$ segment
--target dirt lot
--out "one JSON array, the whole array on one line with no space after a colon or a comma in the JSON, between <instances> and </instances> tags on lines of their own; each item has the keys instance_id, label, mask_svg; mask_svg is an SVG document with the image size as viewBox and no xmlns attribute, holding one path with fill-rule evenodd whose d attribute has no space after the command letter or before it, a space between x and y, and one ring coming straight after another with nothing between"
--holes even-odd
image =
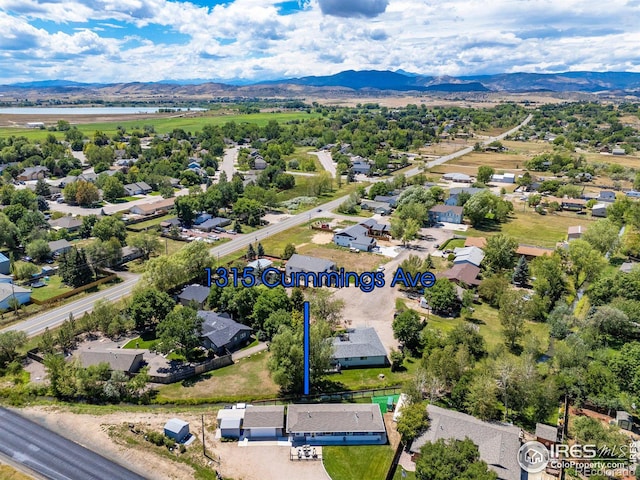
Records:
<instances>
[{"instance_id":1,"label":"dirt lot","mask_svg":"<svg viewBox=\"0 0 640 480\"><path fill-rule=\"evenodd\" d=\"M212 462L202 456L202 443L201 414L195 410L191 412L178 412L140 413L124 412L102 415L74 414L64 410L50 407L28 407L19 412L25 416L112 459L150 479L159 480L192 480L195 472L191 467L170 459L171 454L163 447L157 447L145 441L142 436L131 433L126 425L132 422L137 429L161 431L168 418L176 416L190 423L190 432L197 438L186 450L190 459L203 467L210 463L208 468L217 469L227 478L238 480L280 480L284 478L307 480L328 480L321 462L293 462L289 460L289 448L267 444L241 447L236 443L223 443L215 440L215 411L205 411L206 445L208 455L216 461ZM111 435L118 440L114 441L109 434L110 430L115 433Z\"/></svg>"},{"instance_id":2,"label":"dirt lot","mask_svg":"<svg viewBox=\"0 0 640 480\"><path fill-rule=\"evenodd\" d=\"M152 119L176 117L176 113L138 113L134 114L85 115L67 114L57 114L53 115L41 114L28 115L24 114L15 115L5 114L0 115L0 127L17 127L24 128L25 124L32 122L43 122L47 125L55 125L58 120L66 120L73 124L80 124L110 122L119 122ZM182 116L187 114L183 111Z\"/></svg>"}]
</instances>

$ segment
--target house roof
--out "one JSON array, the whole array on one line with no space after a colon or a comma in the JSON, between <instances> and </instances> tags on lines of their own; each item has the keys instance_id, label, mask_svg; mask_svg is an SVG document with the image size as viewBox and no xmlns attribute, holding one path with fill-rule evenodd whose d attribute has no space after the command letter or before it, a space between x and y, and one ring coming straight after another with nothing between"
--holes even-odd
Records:
<instances>
[{"instance_id":1,"label":"house roof","mask_svg":"<svg viewBox=\"0 0 640 480\"><path fill-rule=\"evenodd\" d=\"M247 264L247 267L253 268L255 270L263 270L267 268L273 264L273 263L270 259L260 258L262 259L257 259Z\"/></svg>"},{"instance_id":2,"label":"house roof","mask_svg":"<svg viewBox=\"0 0 640 480\"><path fill-rule=\"evenodd\" d=\"M339 360L344 358L359 357L386 356L386 351L379 338L374 328L370 327L368 328L361 328L349 329L344 333L333 338L333 343L334 351L333 358Z\"/></svg>"},{"instance_id":3,"label":"house roof","mask_svg":"<svg viewBox=\"0 0 640 480\"><path fill-rule=\"evenodd\" d=\"M236 419L240 420L244 419L246 412L246 408L239 409L237 408L225 408L219 410L217 416L217 420L231 420Z\"/></svg>"},{"instance_id":4,"label":"house roof","mask_svg":"<svg viewBox=\"0 0 640 480\"><path fill-rule=\"evenodd\" d=\"M272 406L246 406L243 424L244 428L263 428L267 427L278 428L284 428L285 424L284 405L276 405Z\"/></svg>"},{"instance_id":5,"label":"house roof","mask_svg":"<svg viewBox=\"0 0 640 480\"><path fill-rule=\"evenodd\" d=\"M616 419L617 421L624 420L630 421L632 420L632 416L628 412L619 410L619 411L616 412Z\"/></svg>"},{"instance_id":6,"label":"house roof","mask_svg":"<svg viewBox=\"0 0 640 480\"><path fill-rule=\"evenodd\" d=\"M603 209L607 210L608 204L606 203L602 203L602 202L593 205L592 210Z\"/></svg>"},{"instance_id":7,"label":"house roof","mask_svg":"<svg viewBox=\"0 0 640 480\"><path fill-rule=\"evenodd\" d=\"M0 262L4 262L9 261L9 258L5 255L1 253L0 254Z\"/></svg>"},{"instance_id":8,"label":"house roof","mask_svg":"<svg viewBox=\"0 0 640 480\"><path fill-rule=\"evenodd\" d=\"M439 213L443 213L452 212L457 215L462 215L463 213L463 207L457 206L451 206L443 204L438 204L433 207L429 210L430 212Z\"/></svg>"},{"instance_id":9,"label":"house roof","mask_svg":"<svg viewBox=\"0 0 640 480\"><path fill-rule=\"evenodd\" d=\"M104 363L108 363L111 370L116 370L129 372L137 361L142 359L145 350L139 349L92 349L90 350L84 350L80 352L80 361L83 367L87 367Z\"/></svg>"},{"instance_id":10,"label":"house roof","mask_svg":"<svg viewBox=\"0 0 640 480\"><path fill-rule=\"evenodd\" d=\"M450 196L456 196L463 192L472 195L481 191L485 190L487 190L483 188L471 187L456 187L449 189L449 192Z\"/></svg>"},{"instance_id":11,"label":"house roof","mask_svg":"<svg viewBox=\"0 0 640 480\"><path fill-rule=\"evenodd\" d=\"M220 348L226 346L236 334L242 331L251 331L252 329L247 326L234 321L230 317L227 313L219 313L210 311L198 310L198 316L203 319L202 330L202 336L208 338L216 347Z\"/></svg>"},{"instance_id":12,"label":"house roof","mask_svg":"<svg viewBox=\"0 0 640 480\"><path fill-rule=\"evenodd\" d=\"M486 246L487 240L485 237L467 237L465 240L464 246L469 247L474 246L479 248L483 248Z\"/></svg>"},{"instance_id":13,"label":"house roof","mask_svg":"<svg viewBox=\"0 0 640 480\"><path fill-rule=\"evenodd\" d=\"M318 273L330 270L336 267L336 265L333 261L321 258L310 256L297 254L293 254L287 262L286 267L287 270L294 269L306 272Z\"/></svg>"},{"instance_id":14,"label":"house roof","mask_svg":"<svg viewBox=\"0 0 640 480\"><path fill-rule=\"evenodd\" d=\"M436 276L452 280L456 280L468 285L479 285L480 281L476 279L481 269L478 266L467 263L458 263L448 270Z\"/></svg>"},{"instance_id":15,"label":"house roof","mask_svg":"<svg viewBox=\"0 0 640 480\"><path fill-rule=\"evenodd\" d=\"M79 219L69 215L68 215L55 220L49 220L49 224L52 228L57 229L66 229L77 228L81 226L83 222Z\"/></svg>"},{"instance_id":16,"label":"house roof","mask_svg":"<svg viewBox=\"0 0 640 480\"><path fill-rule=\"evenodd\" d=\"M290 404L287 411L286 428L287 433L342 432L386 432L379 405L376 403L371 404Z\"/></svg>"},{"instance_id":17,"label":"house roof","mask_svg":"<svg viewBox=\"0 0 640 480\"><path fill-rule=\"evenodd\" d=\"M224 226L228 225L232 222L229 219L221 217L213 217L215 218L210 218L206 220L198 225L199 228L204 229Z\"/></svg>"},{"instance_id":18,"label":"house roof","mask_svg":"<svg viewBox=\"0 0 640 480\"><path fill-rule=\"evenodd\" d=\"M169 208L173 206L175 202L175 197L164 199L154 202L138 204L133 206L130 210L132 210L135 208L142 211L143 213L148 214L152 213L160 209Z\"/></svg>"},{"instance_id":19,"label":"house roof","mask_svg":"<svg viewBox=\"0 0 640 480\"><path fill-rule=\"evenodd\" d=\"M521 480L521 471L518 461L518 452L521 445L520 438L520 429L514 426L485 422L469 415L431 405L427 405L427 410L430 421L430 428L414 441L411 447L411 452L417 453L425 443L439 440L453 438L463 441L467 436L478 446L480 459L485 461L491 469L495 471L500 479L509 480Z\"/></svg>"},{"instance_id":20,"label":"house roof","mask_svg":"<svg viewBox=\"0 0 640 480\"><path fill-rule=\"evenodd\" d=\"M11 297L15 292L15 294L24 293L30 293L32 290L15 285L10 284L12 283L0 283L0 302L4 301Z\"/></svg>"},{"instance_id":21,"label":"house roof","mask_svg":"<svg viewBox=\"0 0 640 480\"><path fill-rule=\"evenodd\" d=\"M382 231L382 232L391 230L390 229L390 225L388 224L379 223L374 219L370 218L366 220L361 222L360 225L364 226L368 229L376 231ZM383 207L387 207L386 203Z\"/></svg>"},{"instance_id":22,"label":"house roof","mask_svg":"<svg viewBox=\"0 0 640 480\"><path fill-rule=\"evenodd\" d=\"M51 251L54 252L61 249L70 248L72 247L71 243L69 242L65 239L60 239L62 240L59 240L48 242L48 245Z\"/></svg>"},{"instance_id":23,"label":"house roof","mask_svg":"<svg viewBox=\"0 0 640 480\"><path fill-rule=\"evenodd\" d=\"M336 232L335 234L343 236L349 236L353 238L358 238L356 237L364 236L368 233L368 229L364 226L359 224L356 224Z\"/></svg>"},{"instance_id":24,"label":"house roof","mask_svg":"<svg viewBox=\"0 0 640 480\"><path fill-rule=\"evenodd\" d=\"M620 267L620 271L621 271L625 273L630 273L635 266L637 264L634 262L624 262Z\"/></svg>"},{"instance_id":25,"label":"house roof","mask_svg":"<svg viewBox=\"0 0 640 480\"><path fill-rule=\"evenodd\" d=\"M471 179L472 178L468 175L463 173L448 173L444 175L443 176L444 179L449 179L455 181L470 181Z\"/></svg>"},{"instance_id":26,"label":"house roof","mask_svg":"<svg viewBox=\"0 0 640 480\"><path fill-rule=\"evenodd\" d=\"M124 185L124 187L127 191L132 190L134 191L139 190L152 190L152 188L145 182L140 181L142 182L137 182L129 184Z\"/></svg>"},{"instance_id":27,"label":"house roof","mask_svg":"<svg viewBox=\"0 0 640 480\"><path fill-rule=\"evenodd\" d=\"M483 250L474 246L469 247L458 247L454 249L455 258L454 263L468 262L474 265L479 266L484 258L485 254Z\"/></svg>"},{"instance_id":28,"label":"house roof","mask_svg":"<svg viewBox=\"0 0 640 480\"><path fill-rule=\"evenodd\" d=\"M169 431L175 433L179 433L184 426L189 426L189 423L180 419L176 418L171 418L165 423L164 428L165 431Z\"/></svg>"},{"instance_id":29,"label":"house roof","mask_svg":"<svg viewBox=\"0 0 640 480\"><path fill-rule=\"evenodd\" d=\"M203 303L208 297L210 292L209 288L201 285L193 284L184 288L182 292L178 296L179 300L191 301L195 301L199 303Z\"/></svg>"},{"instance_id":30,"label":"house roof","mask_svg":"<svg viewBox=\"0 0 640 480\"><path fill-rule=\"evenodd\" d=\"M135 256L138 255L142 256L142 252L139 248L131 246L125 246L121 248L121 254L123 258L131 256Z\"/></svg>"},{"instance_id":31,"label":"house roof","mask_svg":"<svg viewBox=\"0 0 640 480\"><path fill-rule=\"evenodd\" d=\"M48 168L44 166L36 166L34 167L29 167L25 168L23 172L19 175L30 175L36 173L44 172L48 172Z\"/></svg>"},{"instance_id":32,"label":"house roof","mask_svg":"<svg viewBox=\"0 0 640 480\"><path fill-rule=\"evenodd\" d=\"M550 256L554 253L552 249L545 248L526 245L521 245L517 246L516 253L518 255L522 255L534 257L537 257L545 255Z\"/></svg>"},{"instance_id":33,"label":"house roof","mask_svg":"<svg viewBox=\"0 0 640 480\"><path fill-rule=\"evenodd\" d=\"M581 226L571 226L569 227L568 228L568 234L580 234L584 233L583 227Z\"/></svg>"},{"instance_id":34,"label":"house roof","mask_svg":"<svg viewBox=\"0 0 640 480\"><path fill-rule=\"evenodd\" d=\"M557 427L552 426L540 423L536 423L535 436L538 438L555 442L557 441L557 437L558 431Z\"/></svg>"}]
</instances>

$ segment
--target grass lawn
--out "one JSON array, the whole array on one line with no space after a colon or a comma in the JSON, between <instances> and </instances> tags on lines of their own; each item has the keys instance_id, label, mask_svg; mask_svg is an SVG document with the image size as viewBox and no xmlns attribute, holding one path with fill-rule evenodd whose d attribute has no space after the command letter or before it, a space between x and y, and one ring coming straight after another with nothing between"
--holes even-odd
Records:
<instances>
[{"instance_id":1,"label":"grass lawn","mask_svg":"<svg viewBox=\"0 0 640 480\"><path fill-rule=\"evenodd\" d=\"M384 480L393 458L393 448L389 445L381 445L377 446L369 445L364 446L335 446L323 447L323 462L327 472L332 480Z\"/></svg>"},{"instance_id":2,"label":"grass lawn","mask_svg":"<svg viewBox=\"0 0 640 480\"><path fill-rule=\"evenodd\" d=\"M314 180L314 177L304 176L296 176L296 185L291 189L282 191L278 193L276 198L279 203L285 201L302 196L316 196L310 187L311 182ZM354 182L347 184L343 183L341 187L337 188L336 180L334 179L331 191L323 194L318 197L317 204L325 203L342 196L348 195L356 191L359 184ZM313 205L304 205L299 211L301 211L307 208L313 208Z\"/></svg>"},{"instance_id":3,"label":"grass lawn","mask_svg":"<svg viewBox=\"0 0 640 480\"><path fill-rule=\"evenodd\" d=\"M0 478L7 480L28 480L32 478L32 477L26 475L8 465L0 464Z\"/></svg>"},{"instance_id":4,"label":"grass lawn","mask_svg":"<svg viewBox=\"0 0 640 480\"><path fill-rule=\"evenodd\" d=\"M273 398L278 396L279 388L271 379L266 365L269 354L268 352L261 352L248 358L239 360L233 365L225 367L173 384L159 386L157 399L158 403L199 401L204 402L223 402L248 401L256 399Z\"/></svg>"},{"instance_id":5,"label":"grass lawn","mask_svg":"<svg viewBox=\"0 0 640 480\"><path fill-rule=\"evenodd\" d=\"M416 478L415 472L407 471L405 472L406 476L402 477L402 472L403 470L401 466L398 466L394 475L393 480L415 480Z\"/></svg>"},{"instance_id":6,"label":"grass lawn","mask_svg":"<svg viewBox=\"0 0 640 480\"><path fill-rule=\"evenodd\" d=\"M49 277L49 281L47 282L47 286L39 288L32 289L31 297L39 301L44 301L48 299L69 291L73 290L72 288L62 283L62 279L59 275L54 275Z\"/></svg>"},{"instance_id":7,"label":"grass lawn","mask_svg":"<svg viewBox=\"0 0 640 480\"><path fill-rule=\"evenodd\" d=\"M290 243L294 244L297 247L310 242L314 235L322 231L319 230L314 230L310 228L310 225L307 221L305 224L294 227L276 235L273 235L261 241L266 254L271 254L279 256L283 253L285 246ZM313 222L328 222L332 219L324 218L314 219Z\"/></svg>"},{"instance_id":8,"label":"grass lawn","mask_svg":"<svg viewBox=\"0 0 640 480\"><path fill-rule=\"evenodd\" d=\"M374 388L384 388L386 387L400 385L410 380L418 366L419 360L411 358L406 358L403 364L406 370L392 373L390 367L382 368L342 369L341 373L327 376L327 380L343 385L345 390L360 390ZM380 373L384 375L384 378L379 378Z\"/></svg>"},{"instance_id":9,"label":"grass lawn","mask_svg":"<svg viewBox=\"0 0 640 480\"><path fill-rule=\"evenodd\" d=\"M513 213L508 221L502 224L495 225L494 229L470 228L466 232L468 236L489 236L499 233L503 233L514 238L518 242L523 244L554 248L557 242L565 240L568 226L581 225L586 227L593 221L590 217L578 215L570 212L565 212L553 214L541 215L528 208L525 212L520 210Z\"/></svg>"},{"instance_id":10,"label":"grass lawn","mask_svg":"<svg viewBox=\"0 0 640 480\"><path fill-rule=\"evenodd\" d=\"M155 345L158 341L153 333L146 333L138 337L134 338L125 344L122 348L129 349L147 349L151 350Z\"/></svg>"},{"instance_id":11,"label":"grass lawn","mask_svg":"<svg viewBox=\"0 0 640 480\"><path fill-rule=\"evenodd\" d=\"M378 266L387 262L389 258L376 254L363 252L355 253L350 251L344 247L338 247L333 244L319 245L309 243L297 249L298 253L322 258L334 261L339 268L344 267L346 271L363 272L370 272L375 271Z\"/></svg>"},{"instance_id":12,"label":"grass lawn","mask_svg":"<svg viewBox=\"0 0 640 480\"><path fill-rule=\"evenodd\" d=\"M439 249L442 250L449 249L453 249L459 247L464 247L465 241L465 239L461 238L451 238L441 245Z\"/></svg>"},{"instance_id":13,"label":"grass lawn","mask_svg":"<svg viewBox=\"0 0 640 480\"><path fill-rule=\"evenodd\" d=\"M126 197L121 197L117 199L115 203L124 203L134 201L143 199L141 197L125 196Z\"/></svg>"}]
</instances>

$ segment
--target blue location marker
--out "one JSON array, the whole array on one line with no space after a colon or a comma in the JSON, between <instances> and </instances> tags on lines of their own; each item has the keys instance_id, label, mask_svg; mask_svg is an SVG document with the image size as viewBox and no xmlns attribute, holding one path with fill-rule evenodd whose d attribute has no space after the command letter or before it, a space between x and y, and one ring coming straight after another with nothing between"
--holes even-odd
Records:
<instances>
[{"instance_id":1,"label":"blue location marker","mask_svg":"<svg viewBox=\"0 0 640 480\"><path fill-rule=\"evenodd\" d=\"M310 344L310 311L309 302L303 302L304 330L304 395L309 395L310 389L310 368L309 364Z\"/></svg>"}]
</instances>

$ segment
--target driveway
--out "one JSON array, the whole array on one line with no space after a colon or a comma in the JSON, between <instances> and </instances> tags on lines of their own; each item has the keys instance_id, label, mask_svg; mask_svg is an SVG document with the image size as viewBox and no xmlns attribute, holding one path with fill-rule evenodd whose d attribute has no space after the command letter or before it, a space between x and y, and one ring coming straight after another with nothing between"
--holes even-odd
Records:
<instances>
[{"instance_id":1,"label":"driveway","mask_svg":"<svg viewBox=\"0 0 640 480\"><path fill-rule=\"evenodd\" d=\"M228 180L231 181L232 178L235 171L235 165L237 162L239 147L231 147L233 148L225 149L221 165L219 167L219 172L225 172Z\"/></svg>"},{"instance_id":2,"label":"driveway","mask_svg":"<svg viewBox=\"0 0 640 480\"><path fill-rule=\"evenodd\" d=\"M332 177L336 178L336 168L335 164L332 159L331 152L327 151L319 151L317 152L310 152L310 154L317 156L324 169L330 173Z\"/></svg>"}]
</instances>

